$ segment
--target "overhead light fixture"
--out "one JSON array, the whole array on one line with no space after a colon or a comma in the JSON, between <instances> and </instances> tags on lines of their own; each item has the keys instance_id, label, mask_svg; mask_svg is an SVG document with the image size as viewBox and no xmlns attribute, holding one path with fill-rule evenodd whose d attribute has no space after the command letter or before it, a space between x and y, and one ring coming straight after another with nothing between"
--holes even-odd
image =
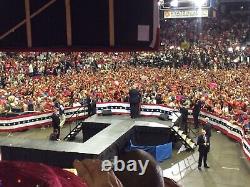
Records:
<instances>
[{"instance_id":1,"label":"overhead light fixture","mask_svg":"<svg viewBox=\"0 0 250 187\"><path fill-rule=\"evenodd\" d=\"M179 2L177 1L179 0L173 0L170 2L170 6L173 7L178 7Z\"/></svg>"},{"instance_id":2,"label":"overhead light fixture","mask_svg":"<svg viewBox=\"0 0 250 187\"><path fill-rule=\"evenodd\" d=\"M201 7L205 5L207 1L208 0L193 0L194 3L196 7Z\"/></svg>"}]
</instances>

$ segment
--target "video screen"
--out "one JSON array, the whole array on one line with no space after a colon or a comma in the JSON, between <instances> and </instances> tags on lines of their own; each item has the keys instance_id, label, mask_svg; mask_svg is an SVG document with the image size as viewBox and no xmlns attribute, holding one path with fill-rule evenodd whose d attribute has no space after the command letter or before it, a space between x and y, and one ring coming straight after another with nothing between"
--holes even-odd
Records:
<instances>
[{"instance_id":1,"label":"video screen","mask_svg":"<svg viewBox=\"0 0 250 187\"><path fill-rule=\"evenodd\" d=\"M191 7L193 8L198 7L196 8L201 7L209 7L210 3L210 0L164 0L163 7L164 8L191 8Z\"/></svg>"}]
</instances>

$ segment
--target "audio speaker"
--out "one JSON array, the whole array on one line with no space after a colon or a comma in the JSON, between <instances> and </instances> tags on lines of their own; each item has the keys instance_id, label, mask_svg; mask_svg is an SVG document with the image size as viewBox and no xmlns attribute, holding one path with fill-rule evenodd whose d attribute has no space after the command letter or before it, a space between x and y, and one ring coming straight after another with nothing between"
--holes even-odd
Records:
<instances>
[{"instance_id":1,"label":"audio speaker","mask_svg":"<svg viewBox=\"0 0 250 187\"><path fill-rule=\"evenodd\" d=\"M112 115L112 111L108 109L106 110L102 110L102 115L105 116L111 116Z\"/></svg>"},{"instance_id":2,"label":"audio speaker","mask_svg":"<svg viewBox=\"0 0 250 187\"><path fill-rule=\"evenodd\" d=\"M158 118L161 120L166 121L170 120L169 117L169 115L167 114L160 114L160 116Z\"/></svg>"}]
</instances>

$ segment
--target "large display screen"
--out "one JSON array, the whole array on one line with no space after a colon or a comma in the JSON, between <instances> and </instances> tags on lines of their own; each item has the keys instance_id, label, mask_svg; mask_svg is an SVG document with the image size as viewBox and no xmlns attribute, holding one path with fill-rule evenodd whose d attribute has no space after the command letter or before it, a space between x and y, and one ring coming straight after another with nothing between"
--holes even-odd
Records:
<instances>
[{"instance_id":1,"label":"large display screen","mask_svg":"<svg viewBox=\"0 0 250 187\"><path fill-rule=\"evenodd\" d=\"M163 14L160 15L162 15L164 19L174 18L187 18L206 17L216 17L216 13L215 4L216 0L160 0L160 6L162 11L163 9Z\"/></svg>"},{"instance_id":2,"label":"large display screen","mask_svg":"<svg viewBox=\"0 0 250 187\"><path fill-rule=\"evenodd\" d=\"M210 0L165 0L163 1L162 2L162 7L163 9L167 9L171 8L170 9L174 8L176 9L187 8L204 7L210 7Z\"/></svg>"}]
</instances>

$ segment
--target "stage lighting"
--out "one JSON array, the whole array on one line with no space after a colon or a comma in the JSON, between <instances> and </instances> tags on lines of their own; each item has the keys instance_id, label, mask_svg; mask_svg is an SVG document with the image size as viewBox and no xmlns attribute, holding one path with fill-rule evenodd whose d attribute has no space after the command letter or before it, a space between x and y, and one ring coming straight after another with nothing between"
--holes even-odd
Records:
<instances>
[{"instance_id":1,"label":"stage lighting","mask_svg":"<svg viewBox=\"0 0 250 187\"><path fill-rule=\"evenodd\" d=\"M172 2L171 0L170 6L173 7L178 7L178 0L173 0Z\"/></svg>"},{"instance_id":2,"label":"stage lighting","mask_svg":"<svg viewBox=\"0 0 250 187\"><path fill-rule=\"evenodd\" d=\"M208 0L193 0L196 7L201 7L205 5L207 1Z\"/></svg>"}]
</instances>

